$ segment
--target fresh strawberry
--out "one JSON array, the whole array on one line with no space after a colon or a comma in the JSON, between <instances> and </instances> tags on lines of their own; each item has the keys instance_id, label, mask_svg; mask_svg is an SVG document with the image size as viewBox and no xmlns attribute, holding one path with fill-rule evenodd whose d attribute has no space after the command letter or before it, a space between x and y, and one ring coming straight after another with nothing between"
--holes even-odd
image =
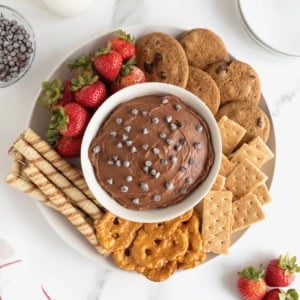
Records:
<instances>
[{"instance_id":1,"label":"fresh strawberry","mask_svg":"<svg viewBox=\"0 0 300 300\"><path fill-rule=\"evenodd\" d=\"M279 258L272 259L267 266L266 275L265 279L268 285L274 287L284 287L288 286L294 281L296 272L300 272L300 267L296 263L296 257L294 256L290 258L288 254L287 253L284 255L280 255Z\"/></svg>"},{"instance_id":2,"label":"fresh strawberry","mask_svg":"<svg viewBox=\"0 0 300 300\"><path fill-rule=\"evenodd\" d=\"M63 157L76 157L80 156L80 152L82 140L82 136L73 137L69 137L61 136L57 143L57 144L55 148L58 153Z\"/></svg>"},{"instance_id":3,"label":"fresh strawberry","mask_svg":"<svg viewBox=\"0 0 300 300\"><path fill-rule=\"evenodd\" d=\"M237 282L237 288L242 299L245 300L262 300L265 295L267 291L267 286L265 281L263 277L264 272L257 269L251 266L242 270L241 272L238 272L239 278Z\"/></svg>"},{"instance_id":4,"label":"fresh strawberry","mask_svg":"<svg viewBox=\"0 0 300 300\"><path fill-rule=\"evenodd\" d=\"M78 75L72 79L72 83L71 90L74 91L74 97L76 102L79 103L87 109L96 110L106 98L107 94L106 87L104 83L98 80L98 76L91 70L85 70L84 72Z\"/></svg>"},{"instance_id":5,"label":"fresh strawberry","mask_svg":"<svg viewBox=\"0 0 300 300\"><path fill-rule=\"evenodd\" d=\"M90 119L90 115L84 107L79 104L74 102L68 104L64 107L58 107L53 110L52 113L47 135L49 142L55 144L60 136L61 135L71 137L82 135Z\"/></svg>"},{"instance_id":6,"label":"fresh strawberry","mask_svg":"<svg viewBox=\"0 0 300 300\"><path fill-rule=\"evenodd\" d=\"M121 54L123 61L126 61L132 57L135 56L135 44L134 46L135 41L133 37L129 34L128 35L125 31L119 30L118 29L115 33L116 37L112 38L109 42L111 44L111 48Z\"/></svg>"},{"instance_id":7,"label":"fresh strawberry","mask_svg":"<svg viewBox=\"0 0 300 300\"><path fill-rule=\"evenodd\" d=\"M142 83L146 81L146 78L144 73L141 69L134 65L126 64L128 65L123 65L122 69L121 70L120 75L116 80L111 83L111 90L113 93L121 89L135 84Z\"/></svg>"},{"instance_id":8,"label":"fresh strawberry","mask_svg":"<svg viewBox=\"0 0 300 300\"><path fill-rule=\"evenodd\" d=\"M103 48L96 52L94 57L93 58L93 63L95 68L99 73L100 75L109 81L113 81L117 77L122 66L122 57L120 53L108 47L109 48Z\"/></svg>"},{"instance_id":9,"label":"fresh strawberry","mask_svg":"<svg viewBox=\"0 0 300 300\"><path fill-rule=\"evenodd\" d=\"M103 101L107 98L107 94L106 87L104 83L100 81L96 81L96 82L86 86L75 92L75 101L83 106L88 109L95 110L101 105Z\"/></svg>"},{"instance_id":10,"label":"fresh strawberry","mask_svg":"<svg viewBox=\"0 0 300 300\"><path fill-rule=\"evenodd\" d=\"M289 290L285 292L284 290L277 288L276 288L268 291L263 299L264 300L298 300L299 296L296 290L294 289L289 289Z\"/></svg>"},{"instance_id":11,"label":"fresh strawberry","mask_svg":"<svg viewBox=\"0 0 300 300\"><path fill-rule=\"evenodd\" d=\"M44 105L47 109L52 110L56 107L59 106L64 106L69 103L73 101L73 94L71 90L70 91L71 82L69 81L62 81L58 79L54 79L53 81L44 81L42 84L42 93L40 97L38 99L38 103Z\"/></svg>"}]
</instances>

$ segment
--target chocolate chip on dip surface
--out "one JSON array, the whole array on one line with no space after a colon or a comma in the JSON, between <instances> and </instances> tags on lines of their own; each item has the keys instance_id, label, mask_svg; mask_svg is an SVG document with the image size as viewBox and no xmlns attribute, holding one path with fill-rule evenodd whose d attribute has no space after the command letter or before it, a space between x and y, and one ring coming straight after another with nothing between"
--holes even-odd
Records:
<instances>
[{"instance_id":1,"label":"chocolate chip on dip surface","mask_svg":"<svg viewBox=\"0 0 300 300\"><path fill-rule=\"evenodd\" d=\"M144 210L165 207L183 201L185 197L206 179L213 163L215 155L208 126L204 118L195 112L176 96L170 95L150 95L133 99L118 106L108 117L99 129L89 148L89 158L93 166L97 180L104 190L114 199L124 207L135 210Z\"/></svg>"}]
</instances>

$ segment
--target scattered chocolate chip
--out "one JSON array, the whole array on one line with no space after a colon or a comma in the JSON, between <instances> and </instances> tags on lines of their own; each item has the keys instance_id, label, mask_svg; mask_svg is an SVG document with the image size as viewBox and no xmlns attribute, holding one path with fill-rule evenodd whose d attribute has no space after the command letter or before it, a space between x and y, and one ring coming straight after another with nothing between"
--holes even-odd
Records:
<instances>
[{"instance_id":1,"label":"scattered chocolate chip","mask_svg":"<svg viewBox=\"0 0 300 300\"><path fill-rule=\"evenodd\" d=\"M164 104L168 104L169 102L169 100L165 97L164 96L161 100L161 103Z\"/></svg>"},{"instance_id":2,"label":"scattered chocolate chip","mask_svg":"<svg viewBox=\"0 0 300 300\"><path fill-rule=\"evenodd\" d=\"M150 160L146 160L145 162L145 166L150 167L152 166L152 161Z\"/></svg>"},{"instance_id":3,"label":"scattered chocolate chip","mask_svg":"<svg viewBox=\"0 0 300 300\"><path fill-rule=\"evenodd\" d=\"M119 149L123 148L123 144L120 142L119 142L116 147Z\"/></svg>"},{"instance_id":4,"label":"scattered chocolate chip","mask_svg":"<svg viewBox=\"0 0 300 300\"><path fill-rule=\"evenodd\" d=\"M203 130L203 126L201 124L197 124L195 128L198 132L202 132Z\"/></svg>"},{"instance_id":5,"label":"scattered chocolate chip","mask_svg":"<svg viewBox=\"0 0 300 300\"><path fill-rule=\"evenodd\" d=\"M143 144L142 147L145 151L147 151L149 147L149 145L147 144Z\"/></svg>"},{"instance_id":6,"label":"scattered chocolate chip","mask_svg":"<svg viewBox=\"0 0 300 300\"><path fill-rule=\"evenodd\" d=\"M131 151L131 153L136 153L137 152L137 148L134 146L132 146Z\"/></svg>"},{"instance_id":7,"label":"scattered chocolate chip","mask_svg":"<svg viewBox=\"0 0 300 300\"><path fill-rule=\"evenodd\" d=\"M101 151L101 147L98 145L96 145L93 149L93 153L96 154L97 154Z\"/></svg>"},{"instance_id":8,"label":"scattered chocolate chip","mask_svg":"<svg viewBox=\"0 0 300 300\"><path fill-rule=\"evenodd\" d=\"M123 161L123 166L127 168L130 166L130 162L128 160L124 160L126 161Z\"/></svg>"},{"instance_id":9,"label":"scattered chocolate chip","mask_svg":"<svg viewBox=\"0 0 300 300\"><path fill-rule=\"evenodd\" d=\"M179 143L182 145L185 145L186 144L186 140L184 138L180 138L182 139L179 139Z\"/></svg>"},{"instance_id":10,"label":"scattered chocolate chip","mask_svg":"<svg viewBox=\"0 0 300 300\"><path fill-rule=\"evenodd\" d=\"M109 160L106 162L110 165L114 165L114 161L110 159L111 160Z\"/></svg>"},{"instance_id":11,"label":"scattered chocolate chip","mask_svg":"<svg viewBox=\"0 0 300 300\"><path fill-rule=\"evenodd\" d=\"M189 178L186 178L185 182L188 184L192 184L193 180L191 177L187 177Z\"/></svg>"},{"instance_id":12,"label":"scattered chocolate chip","mask_svg":"<svg viewBox=\"0 0 300 300\"><path fill-rule=\"evenodd\" d=\"M122 136L122 140L125 141L128 139L128 136L124 134Z\"/></svg>"},{"instance_id":13,"label":"scattered chocolate chip","mask_svg":"<svg viewBox=\"0 0 300 300\"><path fill-rule=\"evenodd\" d=\"M178 111L180 111L182 107L180 104L176 104L175 106L175 110Z\"/></svg>"},{"instance_id":14,"label":"scattered chocolate chip","mask_svg":"<svg viewBox=\"0 0 300 300\"><path fill-rule=\"evenodd\" d=\"M110 179L107 179L107 183L110 185L114 184L113 183L113 179L112 178L108 178Z\"/></svg>"},{"instance_id":15,"label":"scattered chocolate chip","mask_svg":"<svg viewBox=\"0 0 300 300\"><path fill-rule=\"evenodd\" d=\"M162 132L160 132L159 135L160 138L165 139L166 137L166 133Z\"/></svg>"},{"instance_id":16,"label":"scattered chocolate chip","mask_svg":"<svg viewBox=\"0 0 300 300\"><path fill-rule=\"evenodd\" d=\"M132 127L130 126L126 126L124 129L125 131L129 133L130 132Z\"/></svg>"},{"instance_id":17,"label":"scattered chocolate chip","mask_svg":"<svg viewBox=\"0 0 300 300\"><path fill-rule=\"evenodd\" d=\"M135 205L139 205L140 201L139 198L134 198L132 201L133 204Z\"/></svg>"},{"instance_id":18,"label":"scattered chocolate chip","mask_svg":"<svg viewBox=\"0 0 300 300\"><path fill-rule=\"evenodd\" d=\"M153 153L156 155L158 155L160 152L159 148L156 148L156 147L152 149Z\"/></svg>"},{"instance_id":19,"label":"scattered chocolate chip","mask_svg":"<svg viewBox=\"0 0 300 300\"><path fill-rule=\"evenodd\" d=\"M139 112L138 109L132 109L131 114L136 116L136 114L137 116Z\"/></svg>"},{"instance_id":20,"label":"scattered chocolate chip","mask_svg":"<svg viewBox=\"0 0 300 300\"><path fill-rule=\"evenodd\" d=\"M174 143L174 140L170 138L168 138L167 140L166 138L166 142L169 146L170 145Z\"/></svg>"},{"instance_id":21,"label":"scattered chocolate chip","mask_svg":"<svg viewBox=\"0 0 300 300\"><path fill-rule=\"evenodd\" d=\"M141 189L144 191L149 191L149 185L146 183L145 182L141 182L140 185Z\"/></svg>"},{"instance_id":22,"label":"scattered chocolate chip","mask_svg":"<svg viewBox=\"0 0 300 300\"><path fill-rule=\"evenodd\" d=\"M193 146L195 149L200 149L201 148L201 144L199 142L195 142L194 141Z\"/></svg>"},{"instance_id":23,"label":"scattered chocolate chip","mask_svg":"<svg viewBox=\"0 0 300 300\"><path fill-rule=\"evenodd\" d=\"M173 190L174 186L171 182L166 182L165 185L166 189L169 190Z\"/></svg>"},{"instance_id":24,"label":"scattered chocolate chip","mask_svg":"<svg viewBox=\"0 0 300 300\"><path fill-rule=\"evenodd\" d=\"M168 163L169 162L165 159L160 159L160 163L163 165L167 165Z\"/></svg>"},{"instance_id":25,"label":"scattered chocolate chip","mask_svg":"<svg viewBox=\"0 0 300 300\"><path fill-rule=\"evenodd\" d=\"M125 142L127 146L131 146L133 143L133 141L131 140L126 140L126 142Z\"/></svg>"},{"instance_id":26,"label":"scattered chocolate chip","mask_svg":"<svg viewBox=\"0 0 300 300\"><path fill-rule=\"evenodd\" d=\"M183 173L185 173L187 170L187 168L183 166L181 167L180 167L179 171Z\"/></svg>"},{"instance_id":27,"label":"scattered chocolate chip","mask_svg":"<svg viewBox=\"0 0 300 300\"><path fill-rule=\"evenodd\" d=\"M186 188L181 188L180 190L180 194L186 194L187 190Z\"/></svg>"},{"instance_id":28,"label":"scattered chocolate chip","mask_svg":"<svg viewBox=\"0 0 300 300\"><path fill-rule=\"evenodd\" d=\"M133 177L129 175L130 176L126 176L126 181L128 182L132 182L133 181Z\"/></svg>"},{"instance_id":29,"label":"scattered chocolate chip","mask_svg":"<svg viewBox=\"0 0 300 300\"><path fill-rule=\"evenodd\" d=\"M170 159L172 163L176 163L177 161L177 157L175 156L171 156Z\"/></svg>"},{"instance_id":30,"label":"scattered chocolate chip","mask_svg":"<svg viewBox=\"0 0 300 300\"><path fill-rule=\"evenodd\" d=\"M176 151L180 151L182 149L182 145L180 144L176 144L174 147L175 152Z\"/></svg>"},{"instance_id":31,"label":"scattered chocolate chip","mask_svg":"<svg viewBox=\"0 0 300 300\"><path fill-rule=\"evenodd\" d=\"M157 117L153 117L152 120L151 120L153 124L158 124L159 122L159 118Z\"/></svg>"},{"instance_id":32,"label":"scattered chocolate chip","mask_svg":"<svg viewBox=\"0 0 300 300\"><path fill-rule=\"evenodd\" d=\"M189 159L188 163L190 164L188 165L194 165L195 164L195 160L193 159Z\"/></svg>"},{"instance_id":33,"label":"scattered chocolate chip","mask_svg":"<svg viewBox=\"0 0 300 300\"><path fill-rule=\"evenodd\" d=\"M178 127L175 123L171 123L170 126L171 130L176 130Z\"/></svg>"},{"instance_id":34,"label":"scattered chocolate chip","mask_svg":"<svg viewBox=\"0 0 300 300\"><path fill-rule=\"evenodd\" d=\"M116 120L116 124L121 125L123 121L122 118L117 118Z\"/></svg>"},{"instance_id":35,"label":"scattered chocolate chip","mask_svg":"<svg viewBox=\"0 0 300 300\"><path fill-rule=\"evenodd\" d=\"M149 134L149 129L148 128L144 128L143 131L143 133L144 135Z\"/></svg>"},{"instance_id":36,"label":"scattered chocolate chip","mask_svg":"<svg viewBox=\"0 0 300 300\"><path fill-rule=\"evenodd\" d=\"M116 166L119 167L121 167L122 163L121 164L121 160L117 160L116 162Z\"/></svg>"},{"instance_id":37,"label":"scattered chocolate chip","mask_svg":"<svg viewBox=\"0 0 300 300\"><path fill-rule=\"evenodd\" d=\"M120 190L122 191L120 192L126 193L124 192L128 192L129 189L128 186L124 185L122 186L121 186Z\"/></svg>"},{"instance_id":38,"label":"scattered chocolate chip","mask_svg":"<svg viewBox=\"0 0 300 300\"><path fill-rule=\"evenodd\" d=\"M173 116L167 115L169 116L165 116L167 117L165 118L167 123L171 123L173 118L171 117Z\"/></svg>"},{"instance_id":39,"label":"scattered chocolate chip","mask_svg":"<svg viewBox=\"0 0 300 300\"><path fill-rule=\"evenodd\" d=\"M161 196L158 194L156 194L153 196L153 200L157 202L159 202L161 200Z\"/></svg>"}]
</instances>

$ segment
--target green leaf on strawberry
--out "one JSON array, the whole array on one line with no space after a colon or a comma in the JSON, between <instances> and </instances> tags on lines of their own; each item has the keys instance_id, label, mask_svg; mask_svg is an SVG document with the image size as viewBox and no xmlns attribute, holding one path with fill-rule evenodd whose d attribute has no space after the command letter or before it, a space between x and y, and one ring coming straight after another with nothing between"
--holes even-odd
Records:
<instances>
[{"instance_id":1,"label":"green leaf on strawberry","mask_svg":"<svg viewBox=\"0 0 300 300\"><path fill-rule=\"evenodd\" d=\"M70 89L70 82L68 81L64 81L64 82L58 79L55 79L51 81L46 81L42 82L42 91L40 96L37 101L38 103L43 105L44 106L49 110L51 110L57 106L63 106L72 101L73 99L73 95L71 90Z\"/></svg>"}]
</instances>

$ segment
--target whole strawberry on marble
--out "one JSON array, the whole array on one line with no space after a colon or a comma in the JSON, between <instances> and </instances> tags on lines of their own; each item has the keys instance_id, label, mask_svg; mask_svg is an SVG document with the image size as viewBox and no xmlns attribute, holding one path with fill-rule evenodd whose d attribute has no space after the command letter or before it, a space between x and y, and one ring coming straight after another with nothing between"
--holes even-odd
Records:
<instances>
[{"instance_id":1,"label":"whole strawberry on marble","mask_svg":"<svg viewBox=\"0 0 300 300\"><path fill-rule=\"evenodd\" d=\"M265 296L264 296L263 300L298 300L299 296L297 291L294 289L290 289L286 291L283 290L278 288L274 288L274 289L269 290Z\"/></svg>"},{"instance_id":2,"label":"whole strawberry on marble","mask_svg":"<svg viewBox=\"0 0 300 300\"><path fill-rule=\"evenodd\" d=\"M262 300L265 295L267 291L267 286L265 281L263 277L264 273L264 271L258 269L252 266L245 268L240 272L238 272L239 277L237 283L237 288L242 300Z\"/></svg>"},{"instance_id":3,"label":"whole strawberry on marble","mask_svg":"<svg viewBox=\"0 0 300 300\"><path fill-rule=\"evenodd\" d=\"M265 279L268 285L272 287L285 287L290 285L295 279L295 274L300 271L300 267L296 263L296 257L294 256L290 258L288 254L286 253L285 255L281 255L277 258L272 259L269 263L267 267Z\"/></svg>"}]
</instances>

